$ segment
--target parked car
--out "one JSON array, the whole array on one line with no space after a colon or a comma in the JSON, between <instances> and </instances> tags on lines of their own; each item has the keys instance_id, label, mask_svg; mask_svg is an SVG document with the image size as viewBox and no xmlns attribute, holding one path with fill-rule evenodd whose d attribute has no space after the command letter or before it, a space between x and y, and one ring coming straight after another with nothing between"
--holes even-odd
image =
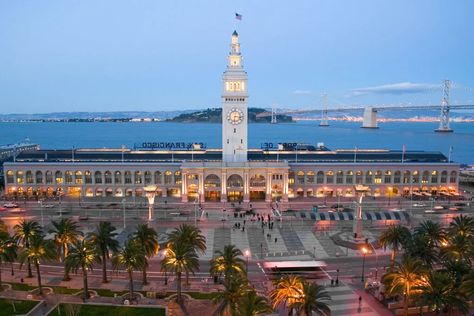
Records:
<instances>
[{"instance_id":1,"label":"parked car","mask_svg":"<svg viewBox=\"0 0 474 316\"><path fill-rule=\"evenodd\" d=\"M3 206L6 208L17 208L18 206L18 204L11 202L7 202L9 203L5 203Z\"/></svg>"}]
</instances>

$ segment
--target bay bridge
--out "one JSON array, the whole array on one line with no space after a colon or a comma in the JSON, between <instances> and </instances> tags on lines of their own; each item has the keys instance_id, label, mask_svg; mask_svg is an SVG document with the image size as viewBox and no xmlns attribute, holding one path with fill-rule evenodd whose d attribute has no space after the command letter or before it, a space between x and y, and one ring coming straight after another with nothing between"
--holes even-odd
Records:
<instances>
[{"instance_id":1,"label":"bay bridge","mask_svg":"<svg viewBox=\"0 0 474 316\"><path fill-rule=\"evenodd\" d=\"M377 129L377 115L379 111L394 110L416 110L421 109L440 110L439 123L439 127L434 131L444 133L453 131L450 126L450 110L461 109L474 109L474 104L450 104L450 93L451 83L448 79L443 82L443 97L442 102L438 105L414 105L410 104L392 105L370 106L345 106L328 108L327 103L327 95L323 95L323 108L303 109L279 111L278 114L291 115L321 113L321 122L319 125L323 127L329 126L328 119L328 112L334 112L359 111L363 111L363 115L362 128ZM271 123L277 123L277 113L277 112L274 106L270 112L259 116L271 116Z\"/></svg>"}]
</instances>

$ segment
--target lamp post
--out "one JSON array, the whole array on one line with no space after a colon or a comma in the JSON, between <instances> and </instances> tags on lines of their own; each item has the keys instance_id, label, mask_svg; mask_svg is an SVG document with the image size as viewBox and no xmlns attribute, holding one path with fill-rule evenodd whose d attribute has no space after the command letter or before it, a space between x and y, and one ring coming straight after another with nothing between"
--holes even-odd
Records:
<instances>
[{"instance_id":1,"label":"lamp post","mask_svg":"<svg viewBox=\"0 0 474 316\"><path fill-rule=\"evenodd\" d=\"M156 194L157 186L153 185L149 185L149 186L144 187L144 189L146 196L148 200L148 220L149 222L152 221L153 212L154 208L154 202Z\"/></svg>"},{"instance_id":2,"label":"lamp post","mask_svg":"<svg viewBox=\"0 0 474 316\"><path fill-rule=\"evenodd\" d=\"M247 248L247 250L245 250L246 264L246 273L248 273L248 269L249 261L250 252Z\"/></svg>"},{"instance_id":3,"label":"lamp post","mask_svg":"<svg viewBox=\"0 0 474 316\"><path fill-rule=\"evenodd\" d=\"M338 285L339 281L339 269L337 269L336 272L336 287Z\"/></svg>"},{"instance_id":4,"label":"lamp post","mask_svg":"<svg viewBox=\"0 0 474 316\"><path fill-rule=\"evenodd\" d=\"M43 200L38 201L39 205L40 203L41 220L41 226L44 227L44 223L43 208Z\"/></svg>"},{"instance_id":5,"label":"lamp post","mask_svg":"<svg viewBox=\"0 0 474 316\"><path fill-rule=\"evenodd\" d=\"M376 265L375 278L377 281L378 275L378 255L375 248L371 242L368 242L368 243L371 247L374 252L376 260Z\"/></svg>"},{"instance_id":6,"label":"lamp post","mask_svg":"<svg viewBox=\"0 0 474 316\"><path fill-rule=\"evenodd\" d=\"M261 259L263 259L263 243L260 244L261 252Z\"/></svg>"},{"instance_id":7,"label":"lamp post","mask_svg":"<svg viewBox=\"0 0 474 316\"><path fill-rule=\"evenodd\" d=\"M362 249L361 249L363 254L362 271L361 278L361 282L364 282L365 278L364 274L365 264L365 258L368 251L366 247L362 247Z\"/></svg>"}]
</instances>

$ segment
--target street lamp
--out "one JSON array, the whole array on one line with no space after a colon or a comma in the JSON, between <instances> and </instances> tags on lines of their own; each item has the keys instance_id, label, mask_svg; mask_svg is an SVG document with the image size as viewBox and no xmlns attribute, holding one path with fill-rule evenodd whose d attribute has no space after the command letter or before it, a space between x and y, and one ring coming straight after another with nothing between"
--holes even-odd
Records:
<instances>
[{"instance_id":1,"label":"street lamp","mask_svg":"<svg viewBox=\"0 0 474 316\"><path fill-rule=\"evenodd\" d=\"M245 250L245 256L247 260L246 263L246 273L248 273L248 268L249 260L250 252L247 248L247 250Z\"/></svg>"},{"instance_id":2,"label":"street lamp","mask_svg":"<svg viewBox=\"0 0 474 316\"><path fill-rule=\"evenodd\" d=\"M365 278L364 276L365 262L365 257L368 251L366 247L362 247L362 249L361 249L363 254L362 271L361 278L361 282L364 282Z\"/></svg>"},{"instance_id":3,"label":"street lamp","mask_svg":"<svg viewBox=\"0 0 474 316\"><path fill-rule=\"evenodd\" d=\"M337 269L336 272L337 273L336 276L336 287L338 285L339 281L339 269Z\"/></svg>"},{"instance_id":4,"label":"street lamp","mask_svg":"<svg viewBox=\"0 0 474 316\"><path fill-rule=\"evenodd\" d=\"M378 256L377 252L375 248L371 242L368 242L368 246L369 244L374 252L376 261L376 265L375 278L377 281L378 275Z\"/></svg>"}]
</instances>

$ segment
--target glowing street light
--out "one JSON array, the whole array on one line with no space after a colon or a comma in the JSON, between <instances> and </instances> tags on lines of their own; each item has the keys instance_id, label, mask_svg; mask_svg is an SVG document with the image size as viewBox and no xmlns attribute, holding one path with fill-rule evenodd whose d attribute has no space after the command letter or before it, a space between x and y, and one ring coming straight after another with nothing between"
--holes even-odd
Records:
<instances>
[{"instance_id":1,"label":"glowing street light","mask_svg":"<svg viewBox=\"0 0 474 316\"><path fill-rule=\"evenodd\" d=\"M362 250L363 255L362 270L361 278L361 282L364 282L365 278L364 274L365 264L365 259L367 252L368 254L368 249L366 247L362 247L361 252Z\"/></svg>"},{"instance_id":2,"label":"glowing street light","mask_svg":"<svg viewBox=\"0 0 474 316\"><path fill-rule=\"evenodd\" d=\"M248 268L250 253L250 252L248 249L244 251L246 252L244 253L247 261L246 262L246 273L248 273Z\"/></svg>"}]
</instances>

